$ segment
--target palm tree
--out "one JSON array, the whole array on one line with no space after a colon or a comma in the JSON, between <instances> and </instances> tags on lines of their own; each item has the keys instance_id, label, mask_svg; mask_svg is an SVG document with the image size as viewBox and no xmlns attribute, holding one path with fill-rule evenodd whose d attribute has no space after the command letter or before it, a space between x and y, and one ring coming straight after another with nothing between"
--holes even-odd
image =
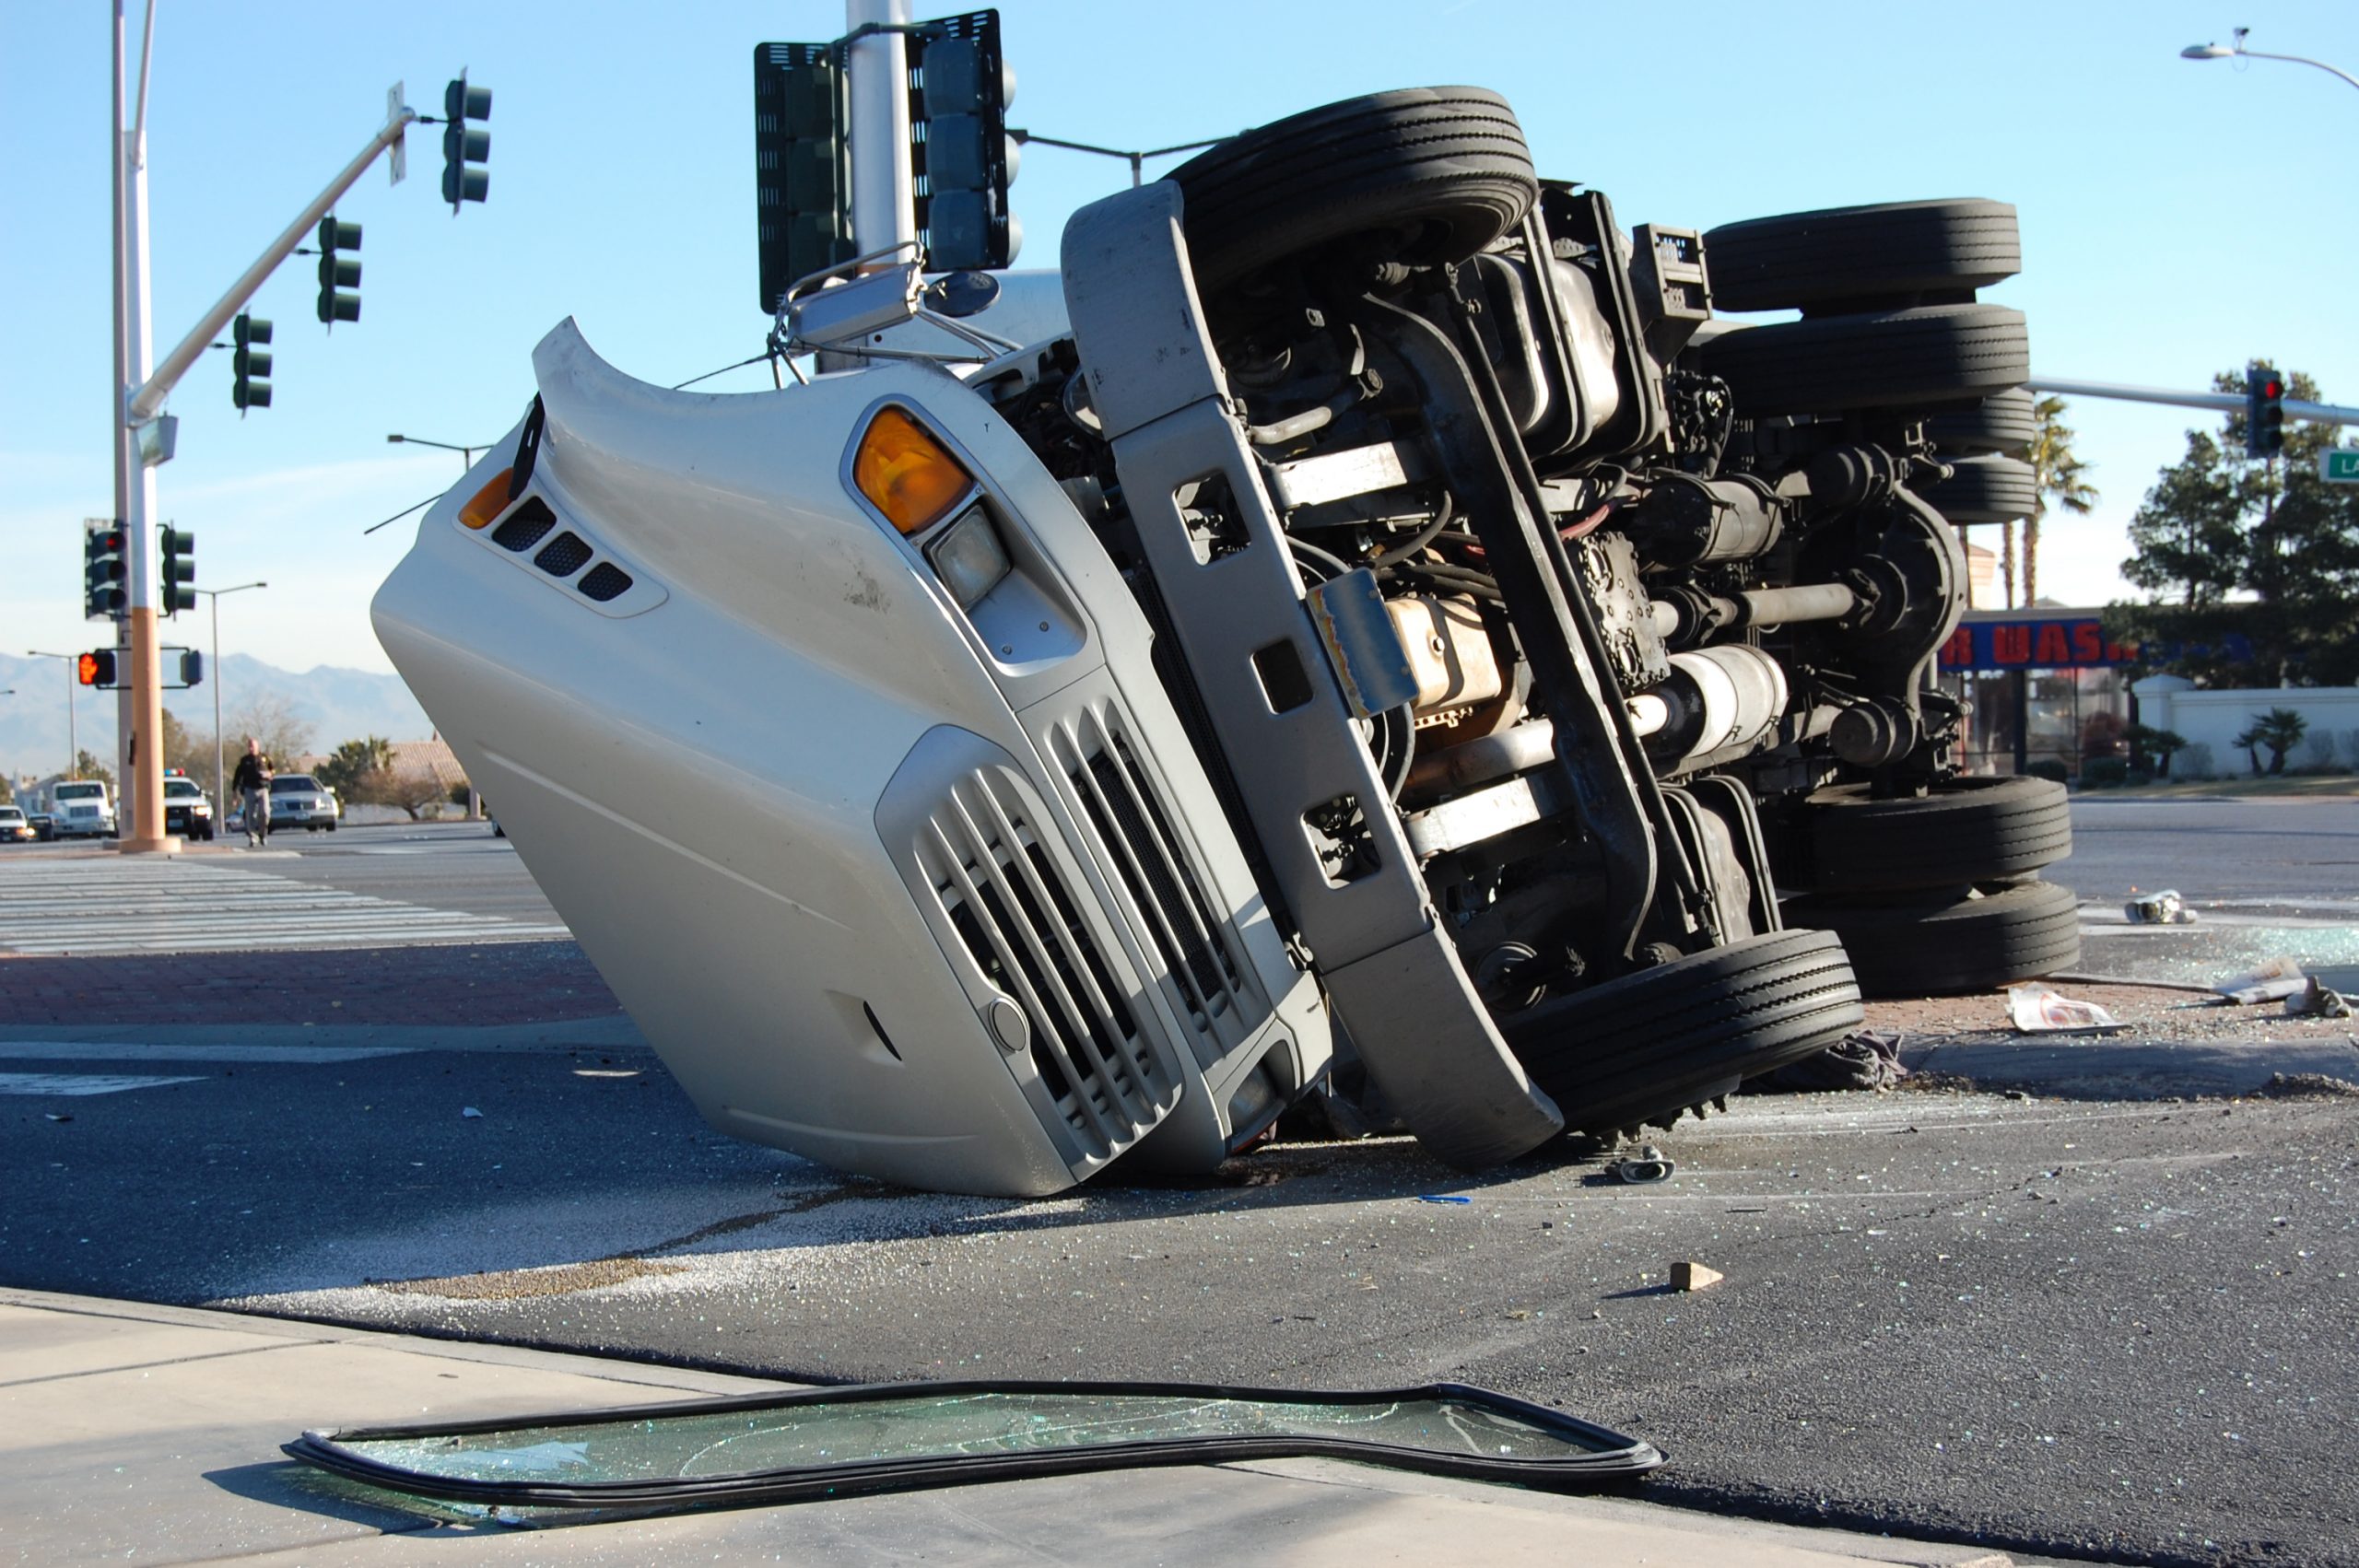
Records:
<instances>
[{"instance_id":1,"label":"palm tree","mask_svg":"<svg viewBox=\"0 0 2359 1568\"><path fill-rule=\"evenodd\" d=\"M2075 433L2060 420L2066 405L2061 398L2050 395L2040 399L2035 405L2036 434L2022 454L2034 472L2035 503L2033 514L2024 521L2022 559L2025 605L2029 606L2036 601L2036 560L2040 523L2051 497L2065 510L2079 516L2090 513L2101 496L2085 479L2086 466L2071 450Z\"/></svg>"}]
</instances>

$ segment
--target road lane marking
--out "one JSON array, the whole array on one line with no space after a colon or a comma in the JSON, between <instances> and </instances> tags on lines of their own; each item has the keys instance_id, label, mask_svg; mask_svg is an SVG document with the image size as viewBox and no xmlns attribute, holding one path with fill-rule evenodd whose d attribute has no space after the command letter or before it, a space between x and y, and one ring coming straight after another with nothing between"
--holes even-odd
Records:
<instances>
[{"instance_id":1,"label":"road lane marking","mask_svg":"<svg viewBox=\"0 0 2359 1568\"><path fill-rule=\"evenodd\" d=\"M285 1047L127 1042L0 1041L0 1061L277 1063L294 1065L334 1064L417 1053L407 1047Z\"/></svg>"},{"instance_id":2,"label":"road lane marking","mask_svg":"<svg viewBox=\"0 0 2359 1568\"><path fill-rule=\"evenodd\" d=\"M44 1097L77 1097L113 1094L146 1088L205 1081L197 1076L147 1076L56 1074L0 1072L0 1095Z\"/></svg>"}]
</instances>

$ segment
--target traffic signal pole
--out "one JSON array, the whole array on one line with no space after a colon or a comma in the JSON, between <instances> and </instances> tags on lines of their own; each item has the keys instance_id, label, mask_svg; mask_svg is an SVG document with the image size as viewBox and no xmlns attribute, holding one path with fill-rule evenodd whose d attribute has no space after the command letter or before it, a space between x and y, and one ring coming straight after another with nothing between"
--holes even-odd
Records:
<instances>
[{"instance_id":1,"label":"traffic signal pole","mask_svg":"<svg viewBox=\"0 0 2359 1568\"><path fill-rule=\"evenodd\" d=\"M855 253L863 254L918 240L914 210L907 54L902 33L879 30L855 40L847 51L852 235ZM859 32L863 27L903 28L912 23L910 0L846 0L847 35Z\"/></svg>"},{"instance_id":2,"label":"traffic signal pole","mask_svg":"<svg viewBox=\"0 0 2359 1568\"><path fill-rule=\"evenodd\" d=\"M128 853L172 853L181 844L163 831L159 632L156 571L157 466L172 455L177 422L160 411L174 386L267 278L382 152L395 149L394 178L403 174L400 148L406 127L420 117L402 102L398 85L389 97L387 123L158 365L151 365L153 350L145 125L157 3L148 0L131 124L123 123L127 95L125 0L114 0L112 125L115 428L115 501L127 538L127 642L131 679L123 715L120 813L128 808L118 847Z\"/></svg>"},{"instance_id":3,"label":"traffic signal pole","mask_svg":"<svg viewBox=\"0 0 2359 1568\"><path fill-rule=\"evenodd\" d=\"M2248 405L2246 392L2188 392L2116 383L2074 380L2036 376L2024 384L2029 391L2060 395L2174 405L2226 413L2245 413ZM2359 408L2284 398L2280 401L2286 418L2340 427L2359 426Z\"/></svg>"}]
</instances>

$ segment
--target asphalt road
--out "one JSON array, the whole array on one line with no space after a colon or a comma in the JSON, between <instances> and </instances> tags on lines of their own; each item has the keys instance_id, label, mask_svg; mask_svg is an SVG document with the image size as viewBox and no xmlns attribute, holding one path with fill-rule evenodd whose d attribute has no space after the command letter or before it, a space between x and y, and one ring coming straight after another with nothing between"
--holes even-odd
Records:
<instances>
[{"instance_id":1,"label":"asphalt road","mask_svg":"<svg viewBox=\"0 0 2359 1568\"><path fill-rule=\"evenodd\" d=\"M0 1279L16 1285L248 1308L821 1379L1108 1375L1367 1387L1453 1376L1551 1402L1663 1445L1674 1461L1647 1490L1668 1501L2052 1554L2154 1562L2359 1563L2359 1416L2351 1278L2359 1271L2359 1100L2119 1103L1940 1094L1739 1100L1735 1113L1664 1140L1681 1170L1667 1188L1621 1188L1564 1153L1472 1182L1394 1141L1268 1150L1192 1186L1109 1186L1037 1203L899 1193L709 1132L657 1061L593 1017L537 1034L455 1026L426 1039L331 1026L125 1030L42 1046L23 1027L1 1029L0 1181ZM2355 836L2351 807L2104 805L2083 811L2083 847L2062 876L2096 899L2118 895L2092 875L2152 865L2193 896L2234 897L2256 860L2303 879ZM379 897L401 879L419 900L512 898L522 870L501 843L443 828L418 837L343 834L252 868ZM1666 1270L1688 1258L1728 1274L1707 1293L1670 1294ZM2300 883L2301 908L2324 919L2340 887L2329 873ZM2175 813L2219 813L2232 856Z\"/></svg>"}]
</instances>

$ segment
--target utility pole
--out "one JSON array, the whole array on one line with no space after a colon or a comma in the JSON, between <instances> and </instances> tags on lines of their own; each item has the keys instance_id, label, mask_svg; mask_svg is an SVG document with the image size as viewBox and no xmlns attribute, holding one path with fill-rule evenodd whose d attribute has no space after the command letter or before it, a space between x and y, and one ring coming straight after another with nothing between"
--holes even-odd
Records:
<instances>
[{"instance_id":1,"label":"utility pole","mask_svg":"<svg viewBox=\"0 0 2359 1568\"><path fill-rule=\"evenodd\" d=\"M389 95L387 121L361 151L158 365L153 360L145 123L153 51L156 0L148 0L135 89L126 76L125 0L113 0L111 164L113 173L114 440L116 514L127 536L127 605L123 638L131 677L123 706L120 849L135 853L176 853L182 841L163 832L159 632L156 573L157 466L172 457L177 421L161 410L175 385L276 269L384 150L394 150L393 178L403 177L403 134L421 117L403 103L399 83ZM132 122L123 123L128 98Z\"/></svg>"}]
</instances>

